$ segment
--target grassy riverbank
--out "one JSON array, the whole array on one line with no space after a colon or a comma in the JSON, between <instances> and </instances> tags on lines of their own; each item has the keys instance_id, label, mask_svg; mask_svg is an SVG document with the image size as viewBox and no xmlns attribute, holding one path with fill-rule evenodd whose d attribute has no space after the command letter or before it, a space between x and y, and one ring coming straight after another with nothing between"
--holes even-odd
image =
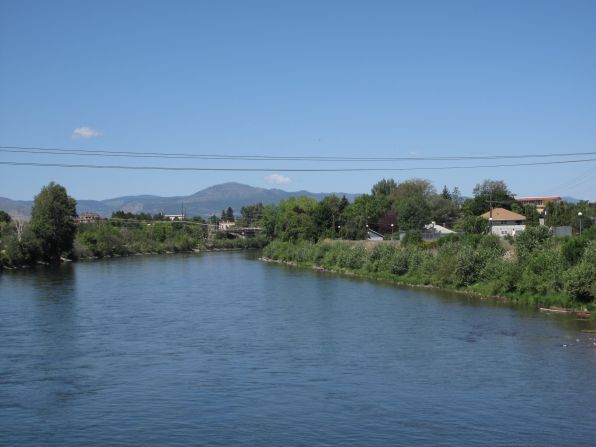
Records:
<instances>
[{"instance_id":1,"label":"grassy riverbank","mask_svg":"<svg viewBox=\"0 0 596 447\"><path fill-rule=\"evenodd\" d=\"M536 240L520 241L511 249L496 237L486 236L444 239L438 244L402 246L390 243L360 244L338 241L313 243L307 242L286 242L274 241L264 249L264 257L273 260L370 278L386 280L403 284L434 287L494 297L504 297L518 303L545 306L557 306L593 309L596 284L596 242L588 240L572 242L550 238L541 241L539 245L532 245Z\"/></svg>"}]
</instances>

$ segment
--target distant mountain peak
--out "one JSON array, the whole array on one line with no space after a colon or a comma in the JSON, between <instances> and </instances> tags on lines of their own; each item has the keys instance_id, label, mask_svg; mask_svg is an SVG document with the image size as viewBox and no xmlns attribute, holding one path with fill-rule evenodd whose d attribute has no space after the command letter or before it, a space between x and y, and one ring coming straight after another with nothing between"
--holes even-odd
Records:
<instances>
[{"instance_id":1,"label":"distant mountain peak","mask_svg":"<svg viewBox=\"0 0 596 447\"><path fill-rule=\"evenodd\" d=\"M277 188L268 189L235 182L228 182L208 187L188 196L164 197L149 195L126 196L98 201L77 199L77 212L95 212L103 216L110 216L114 211L143 212L152 214L163 213L168 214L179 213L183 205L188 216L202 216L206 217L212 214L219 214L224 209L232 207L237 214L243 206L259 203L268 204L275 204L290 197L299 196L308 196L320 200L324 197L333 193L314 193L307 191L288 192ZM0 200L0 209L5 209L13 212L18 209L22 212L30 213L32 201L13 201L9 199ZM339 195L344 195L352 201L356 195L344 193L334 193Z\"/></svg>"}]
</instances>

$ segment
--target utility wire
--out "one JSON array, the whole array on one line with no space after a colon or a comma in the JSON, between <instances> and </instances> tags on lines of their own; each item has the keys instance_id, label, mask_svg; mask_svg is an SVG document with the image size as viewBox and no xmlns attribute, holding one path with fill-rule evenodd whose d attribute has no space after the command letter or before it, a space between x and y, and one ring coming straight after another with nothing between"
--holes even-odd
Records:
<instances>
[{"instance_id":1,"label":"utility wire","mask_svg":"<svg viewBox=\"0 0 596 447\"><path fill-rule=\"evenodd\" d=\"M176 153L122 151L75 149L14 146L0 146L0 152L9 153L30 154L67 155L105 157L147 158L170 159L231 160L256 161L307 161L330 162L356 162L395 161L448 161L471 160L488 160L511 159L566 157L577 156L596 155L596 152L551 153L535 154L502 155L446 156L410 156L388 157L359 157L337 156L282 156L260 155L233 155Z\"/></svg>"},{"instance_id":2,"label":"utility wire","mask_svg":"<svg viewBox=\"0 0 596 447\"><path fill-rule=\"evenodd\" d=\"M247 168L191 167L144 166L110 165L84 164L52 163L19 162L7 161L0 161L0 165L15 166L52 167L75 168L106 169L133 170L183 171L223 171L246 172L354 172L377 171L397 171L430 170L470 169L508 167L535 166L565 164L595 162L596 158L590 158L586 159L562 160L553 161L520 163L495 164L491 165L469 165L413 167L408 167L394 168L390 167L376 168Z\"/></svg>"}]
</instances>

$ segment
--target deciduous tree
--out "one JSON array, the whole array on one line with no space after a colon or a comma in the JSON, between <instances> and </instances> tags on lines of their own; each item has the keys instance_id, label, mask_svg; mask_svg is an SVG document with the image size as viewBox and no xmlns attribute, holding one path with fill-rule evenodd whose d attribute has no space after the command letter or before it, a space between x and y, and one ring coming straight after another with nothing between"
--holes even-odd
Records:
<instances>
[{"instance_id":1,"label":"deciduous tree","mask_svg":"<svg viewBox=\"0 0 596 447\"><path fill-rule=\"evenodd\" d=\"M31 230L38 241L41 252L41 257L48 262L58 262L63 254L67 254L72 250L76 227L73 219L76 215L76 200L68 196L65 188L53 182L42 188L41 192L35 197L31 215Z\"/></svg>"}]
</instances>

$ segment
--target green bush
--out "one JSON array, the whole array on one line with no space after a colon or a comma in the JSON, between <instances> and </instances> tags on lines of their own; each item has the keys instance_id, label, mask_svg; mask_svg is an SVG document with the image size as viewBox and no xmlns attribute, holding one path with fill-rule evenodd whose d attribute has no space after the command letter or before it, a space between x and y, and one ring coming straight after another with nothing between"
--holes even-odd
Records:
<instances>
[{"instance_id":1,"label":"green bush","mask_svg":"<svg viewBox=\"0 0 596 447\"><path fill-rule=\"evenodd\" d=\"M534 250L533 255L526 258L524 265L520 266L523 273L517 286L518 290L522 293L542 295L553 294L558 293L563 290L562 276L563 270L561 259L557 250L552 247L547 246L539 250Z\"/></svg>"},{"instance_id":2,"label":"green bush","mask_svg":"<svg viewBox=\"0 0 596 447\"><path fill-rule=\"evenodd\" d=\"M408 273L410 261L409 260L409 256L407 251L403 249L396 249L393 253L390 260L390 271L392 274L400 276Z\"/></svg>"},{"instance_id":3,"label":"green bush","mask_svg":"<svg viewBox=\"0 0 596 447\"><path fill-rule=\"evenodd\" d=\"M476 251L472 247L464 245L460 249L457 254L455 259L454 282L456 286L467 286L475 283L478 279L483 266L481 264L481 260Z\"/></svg>"},{"instance_id":4,"label":"green bush","mask_svg":"<svg viewBox=\"0 0 596 447\"><path fill-rule=\"evenodd\" d=\"M564 278L565 286L565 290L575 299L582 302L588 302L593 301L596 297L596 264L587 262L582 262L567 271Z\"/></svg>"},{"instance_id":5,"label":"green bush","mask_svg":"<svg viewBox=\"0 0 596 447\"><path fill-rule=\"evenodd\" d=\"M536 227L528 227L515 238L516 253L519 259L522 260L528 257L536 250L542 247L551 236L547 227L543 226Z\"/></svg>"},{"instance_id":6,"label":"green bush","mask_svg":"<svg viewBox=\"0 0 596 447\"><path fill-rule=\"evenodd\" d=\"M407 231L402 241L401 242L402 246L406 247L409 246L418 246L422 244L422 237L420 231L415 231L411 230L413 231Z\"/></svg>"},{"instance_id":7,"label":"green bush","mask_svg":"<svg viewBox=\"0 0 596 447\"><path fill-rule=\"evenodd\" d=\"M562 241L561 246L561 254L563 259L567 265L571 266L576 264L581 258L588 242L589 241L583 238L573 237L567 237Z\"/></svg>"}]
</instances>

